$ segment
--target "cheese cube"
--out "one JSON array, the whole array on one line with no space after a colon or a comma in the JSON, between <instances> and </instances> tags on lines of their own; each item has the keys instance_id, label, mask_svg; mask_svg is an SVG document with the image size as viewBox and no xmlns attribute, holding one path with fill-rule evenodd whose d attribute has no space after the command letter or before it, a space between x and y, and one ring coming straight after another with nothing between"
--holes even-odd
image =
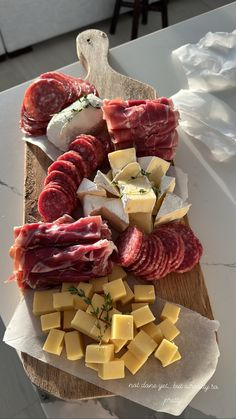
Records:
<instances>
[{"instance_id":1,"label":"cheese cube","mask_svg":"<svg viewBox=\"0 0 236 419\"><path fill-rule=\"evenodd\" d=\"M64 292L62 293L57 293L53 294L53 306L55 310L60 311L72 309L74 308L74 300L73 295L69 292Z\"/></svg>"},{"instance_id":2,"label":"cheese cube","mask_svg":"<svg viewBox=\"0 0 236 419\"><path fill-rule=\"evenodd\" d=\"M158 194L157 198L156 203L153 210L153 214L156 215L160 208L167 192L172 193L174 190L176 183L175 178L173 177L167 176L163 176L163 177L161 180L158 190Z\"/></svg>"},{"instance_id":3,"label":"cheese cube","mask_svg":"<svg viewBox=\"0 0 236 419\"><path fill-rule=\"evenodd\" d=\"M105 277L101 277L92 279L89 280L89 283L93 285L93 292L96 293L103 293L103 285L108 282L108 278L107 276L103 276Z\"/></svg>"},{"instance_id":4,"label":"cheese cube","mask_svg":"<svg viewBox=\"0 0 236 419\"><path fill-rule=\"evenodd\" d=\"M112 344L90 344L86 346L85 361L87 363L99 363L97 364L108 362L114 358L114 345Z\"/></svg>"},{"instance_id":5,"label":"cheese cube","mask_svg":"<svg viewBox=\"0 0 236 419\"><path fill-rule=\"evenodd\" d=\"M134 162L127 164L125 167L116 174L113 180L113 182L124 181L124 180L127 181L131 180L131 179L136 177L141 174L141 169L140 165L136 162Z\"/></svg>"},{"instance_id":6,"label":"cheese cube","mask_svg":"<svg viewBox=\"0 0 236 419\"><path fill-rule=\"evenodd\" d=\"M112 316L115 314L123 314L120 311L115 308L112 308L112 309L107 312L108 311L103 311L103 312L100 316L101 320L103 320L107 322L111 323L112 319Z\"/></svg>"},{"instance_id":7,"label":"cheese cube","mask_svg":"<svg viewBox=\"0 0 236 419\"><path fill-rule=\"evenodd\" d=\"M141 307L136 310L132 311L131 314L133 316L135 325L138 328L142 326L155 320L155 318L153 314L148 305L144 305L146 306Z\"/></svg>"},{"instance_id":8,"label":"cheese cube","mask_svg":"<svg viewBox=\"0 0 236 419\"><path fill-rule=\"evenodd\" d=\"M138 212L136 213L130 213L129 216L129 221L130 225L135 226L140 230L145 233L148 234L152 232L153 230L153 217L151 212L147 213Z\"/></svg>"},{"instance_id":9,"label":"cheese cube","mask_svg":"<svg viewBox=\"0 0 236 419\"><path fill-rule=\"evenodd\" d=\"M180 219L186 215L191 206L191 205L184 201L181 198L174 194L167 193L157 214L156 218L154 222L154 226Z\"/></svg>"},{"instance_id":10,"label":"cheese cube","mask_svg":"<svg viewBox=\"0 0 236 419\"><path fill-rule=\"evenodd\" d=\"M144 306L148 305L148 304L144 302L142 303L133 303L131 304L132 310L133 311L134 311L139 308Z\"/></svg>"},{"instance_id":11,"label":"cheese cube","mask_svg":"<svg viewBox=\"0 0 236 419\"><path fill-rule=\"evenodd\" d=\"M77 288L78 283L72 282L64 282L63 284L62 282L61 292L68 292L71 287Z\"/></svg>"},{"instance_id":12,"label":"cheese cube","mask_svg":"<svg viewBox=\"0 0 236 419\"><path fill-rule=\"evenodd\" d=\"M92 369L96 371L98 371L98 364L96 363L85 363L85 366Z\"/></svg>"},{"instance_id":13,"label":"cheese cube","mask_svg":"<svg viewBox=\"0 0 236 419\"><path fill-rule=\"evenodd\" d=\"M103 284L103 290L105 294L110 294L112 301L114 301L121 300L123 296L124 298L126 295L126 289L122 279L118 279L111 282Z\"/></svg>"},{"instance_id":14,"label":"cheese cube","mask_svg":"<svg viewBox=\"0 0 236 419\"><path fill-rule=\"evenodd\" d=\"M59 356L61 354L63 347L63 341L65 333L66 332L56 329L51 329L44 344L43 349L45 351L49 353L54 354Z\"/></svg>"},{"instance_id":15,"label":"cheese cube","mask_svg":"<svg viewBox=\"0 0 236 419\"><path fill-rule=\"evenodd\" d=\"M94 326L92 328L90 333L90 337L91 337L95 340L100 342L108 343L111 337L111 327L106 324L105 322L98 320L96 320L96 322Z\"/></svg>"},{"instance_id":16,"label":"cheese cube","mask_svg":"<svg viewBox=\"0 0 236 419\"><path fill-rule=\"evenodd\" d=\"M78 295L73 294L73 301L74 309L78 310L79 309L85 311L86 311L86 310L88 306L85 302L83 298Z\"/></svg>"},{"instance_id":17,"label":"cheese cube","mask_svg":"<svg viewBox=\"0 0 236 419\"><path fill-rule=\"evenodd\" d=\"M106 197L106 190L100 186L90 180L86 178L83 178L83 179L79 186L77 190L77 195L81 201L84 197L86 195L90 195L101 196Z\"/></svg>"},{"instance_id":18,"label":"cheese cube","mask_svg":"<svg viewBox=\"0 0 236 419\"><path fill-rule=\"evenodd\" d=\"M177 351L173 357L169 362L163 364L162 363L163 367L165 367L181 359L181 356L178 350Z\"/></svg>"},{"instance_id":19,"label":"cheese cube","mask_svg":"<svg viewBox=\"0 0 236 419\"><path fill-rule=\"evenodd\" d=\"M160 360L163 365L168 364L177 352L178 348L175 344L165 339L163 339L154 354L155 357Z\"/></svg>"},{"instance_id":20,"label":"cheese cube","mask_svg":"<svg viewBox=\"0 0 236 419\"><path fill-rule=\"evenodd\" d=\"M79 282L81 283L77 284L77 289L83 291L86 297L87 297L91 298L93 294L94 290L93 288L93 284L84 282Z\"/></svg>"},{"instance_id":21,"label":"cheese cube","mask_svg":"<svg viewBox=\"0 0 236 419\"><path fill-rule=\"evenodd\" d=\"M123 305L127 304L133 300L134 298L134 294L133 292L126 281L123 281L123 283L125 287L126 291L126 295L120 299L121 304Z\"/></svg>"},{"instance_id":22,"label":"cheese cube","mask_svg":"<svg viewBox=\"0 0 236 419\"><path fill-rule=\"evenodd\" d=\"M120 359L124 361L125 366L134 376L140 368L146 363L147 359L147 357L143 356L143 358L138 359L129 349Z\"/></svg>"},{"instance_id":23,"label":"cheese cube","mask_svg":"<svg viewBox=\"0 0 236 419\"><path fill-rule=\"evenodd\" d=\"M113 175L114 176L127 165L132 162L136 162L136 152L135 148L127 148L129 149L120 150L112 152L108 154L108 158L110 165L112 169Z\"/></svg>"},{"instance_id":24,"label":"cheese cube","mask_svg":"<svg viewBox=\"0 0 236 419\"><path fill-rule=\"evenodd\" d=\"M60 328L61 322L61 316L60 312L53 312L55 313L51 313L43 315L40 317L41 323L41 327L42 331L47 331L51 330L49 329Z\"/></svg>"},{"instance_id":25,"label":"cheese cube","mask_svg":"<svg viewBox=\"0 0 236 419\"><path fill-rule=\"evenodd\" d=\"M108 275L108 281L110 282L117 279L124 279L127 275L127 274L121 266L114 264L113 268L112 273Z\"/></svg>"},{"instance_id":26,"label":"cheese cube","mask_svg":"<svg viewBox=\"0 0 236 419\"><path fill-rule=\"evenodd\" d=\"M176 338L175 337L179 335L180 331L177 328L169 319L165 319L158 325L160 328L162 332L164 337L169 340L171 341Z\"/></svg>"},{"instance_id":27,"label":"cheese cube","mask_svg":"<svg viewBox=\"0 0 236 419\"><path fill-rule=\"evenodd\" d=\"M161 179L166 173L170 166L170 163L158 157L148 156L144 157L138 158L138 162L143 170L148 173L148 176L149 180L154 182L156 186L159 186Z\"/></svg>"},{"instance_id":28,"label":"cheese cube","mask_svg":"<svg viewBox=\"0 0 236 419\"><path fill-rule=\"evenodd\" d=\"M135 302L139 302L154 303L156 298L155 291L155 287L152 285L134 285L134 292Z\"/></svg>"},{"instance_id":29,"label":"cheese cube","mask_svg":"<svg viewBox=\"0 0 236 419\"><path fill-rule=\"evenodd\" d=\"M92 298L91 301L92 304L88 306L86 312L92 314L93 314L95 308L96 311L97 309L97 313L98 317L100 316L102 312L102 308L104 305L105 300L103 295L97 294L95 293Z\"/></svg>"},{"instance_id":30,"label":"cheese cube","mask_svg":"<svg viewBox=\"0 0 236 419\"><path fill-rule=\"evenodd\" d=\"M56 291L54 288L53 290L41 291L36 291L34 292L33 305L33 314L37 316L44 314L50 313L55 311L54 307L53 306L53 295Z\"/></svg>"},{"instance_id":31,"label":"cheese cube","mask_svg":"<svg viewBox=\"0 0 236 419\"><path fill-rule=\"evenodd\" d=\"M118 181L118 183L122 195L121 199L123 203L125 212L128 213L135 213L139 212L146 213L152 213L156 200L156 196L148 179L144 175L128 182Z\"/></svg>"},{"instance_id":32,"label":"cheese cube","mask_svg":"<svg viewBox=\"0 0 236 419\"><path fill-rule=\"evenodd\" d=\"M174 324L176 323L179 317L180 309L177 305L166 302L160 316L163 320L167 318L168 319Z\"/></svg>"},{"instance_id":33,"label":"cheese cube","mask_svg":"<svg viewBox=\"0 0 236 419\"><path fill-rule=\"evenodd\" d=\"M114 346L115 353L117 353L125 346L128 341L129 340L119 339L111 339L110 342L115 345Z\"/></svg>"},{"instance_id":34,"label":"cheese cube","mask_svg":"<svg viewBox=\"0 0 236 419\"><path fill-rule=\"evenodd\" d=\"M63 312L63 330L66 331L72 330L71 322L75 316L77 311L78 310L73 309L71 310L67 310Z\"/></svg>"},{"instance_id":35,"label":"cheese cube","mask_svg":"<svg viewBox=\"0 0 236 419\"><path fill-rule=\"evenodd\" d=\"M119 359L115 359L106 363L100 364L99 363L98 370L98 375L101 379L106 380L116 379L120 379L125 377L125 373L124 369L125 365L124 366L124 361Z\"/></svg>"},{"instance_id":36,"label":"cheese cube","mask_svg":"<svg viewBox=\"0 0 236 419\"><path fill-rule=\"evenodd\" d=\"M106 175L99 170L98 170L96 175L94 179L94 183L99 187L102 188L111 194L115 196L116 196L120 197L120 193L118 189L115 184L116 183L112 183L112 180Z\"/></svg>"},{"instance_id":37,"label":"cheese cube","mask_svg":"<svg viewBox=\"0 0 236 419\"><path fill-rule=\"evenodd\" d=\"M152 352L156 349L157 345L157 343L146 333L142 330L141 330L130 343L129 342L128 349L139 359L143 359L143 356L148 357L150 356Z\"/></svg>"},{"instance_id":38,"label":"cheese cube","mask_svg":"<svg viewBox=\"0 0 236 419\"><path fill-rule=\"evenodd\" d=\"M85 348L82 335L77 331L71 331L73 332L69 332L65 333L65 341L66 353L67 359L72 361L80 359L84 357L85 349Z\"/></svg>"},{"instance_id":39,"label":"cheese cube","mask_svg":"<svg viewBox=\"0 0 236 419\"><path fill-rule=\"evenodd\" d=\"M126 340L133 339L133 331L134 333L133 326L133 316L130 315L114 314L112 318L111 339L119 339Z\"/></svg>"},{"instance_id":40,"label":"cheese cube","mask_svg":"<svg viewBox=\"0 0 236 419\"><path fill-rule=\"evenodd\" d=\"M159 326L153 323L149 323L145 325L140 329L143 330L145 332L158 344L161 342L164 337L162 332Z\"/></svg>"},{"instance_id":41,"label":"cheese cube","mask_svg":"<svg viewBox=\"0 0 236 419\"><path fill-rule=\"evenodd\" d=\"M91 331L95 324L97 320L95 317L90 314L79 309L76 313L74 318L73 318L71 322L71 326L75 329L88 336L92 337L93 337L93 335L91 336Z\"/></svg>"}]
</instances>

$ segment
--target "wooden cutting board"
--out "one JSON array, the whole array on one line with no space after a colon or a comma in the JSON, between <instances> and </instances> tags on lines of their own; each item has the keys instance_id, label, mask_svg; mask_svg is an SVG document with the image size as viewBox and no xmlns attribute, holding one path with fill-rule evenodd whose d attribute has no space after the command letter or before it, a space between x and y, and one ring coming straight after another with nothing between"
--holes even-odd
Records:
<instances>
[{"instance_id":1,"label":"wooden cutting board","mask_svg":"<svg viewBox=\"0 0 236 419\"><path fill-rule=\"evenodd\" d=\"M108 61L109 42L106 34L97 30L88 30L80 34L77 38L77 50L80 61L87 71L87 80L95 85L101 97L110 98L120 97L124 99L152 99L156 98L156 92L152 87L118 73L109 66ZM26 372L33 383L53 395L66 400L83 399L114 395L107 391L40 361L22 352L23 364ZM167 300L181 304L211 319L213 316L207 291L200 265L190 272L185 274L170 274L163 280L157 281L155 285L157 295ZM40 217L37 211L37 201L42 188L47 169L51 161L39 148L30 144L26 144L25 171L24 222L29 223L38 221Z\"/></svg>"}]
</instances>

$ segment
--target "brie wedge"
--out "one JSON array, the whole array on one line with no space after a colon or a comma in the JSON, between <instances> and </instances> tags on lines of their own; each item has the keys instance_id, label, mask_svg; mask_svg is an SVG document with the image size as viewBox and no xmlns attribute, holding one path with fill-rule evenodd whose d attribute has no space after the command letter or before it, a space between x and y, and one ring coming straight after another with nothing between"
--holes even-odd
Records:
<instances>
[{"instance_id":1,"label":"brie wedge","mask_svg":"<svg viewBox=\"0 0 236 419\"><path fill-rule=\"evenodd\" d=\"M126 180L124 181L132 180L132 178L136 178L137 176L141 174L141 169L140 165L136 162L132 162L127 165L120 171L117 174L114 178L113 181L115 182L122 181Z\"/></svg>"},{"instance_id":2,"label":"brie wedge","mask_svg":"<svg viewBox=\"0 0 236 419\"><path fill-rule=\"evenodd\" d=\"M105 189L109 193L118 197L120 197L120 193L117 187L112 182L111 178L106 175L99 170L98 170L96 175L94 179L94 183L101 188Z\"/></svg>"},{"instance_id":3,"label":"brie wedge","mask_svg":"<svg viewBox=\"0 0 236 419\"><path fill-rule=\"evenodd\" d=\"M146 156L148 157L144 157L138 158L138 162L143 170L147 173L148 179L153 182L157 186L159 186L161 179L166 173L170 166L170 163L158 157L152 156Z\"/></svg>"},{"instance_id":4,"label":"brie wedge","mask_svg":"<svg viewBox=\"0 0 236 419\"><path fill-rule=\"evenodd\" d=\"M160 207L167 192L171 193L173 192L175 188L176 182L174 177L167 176L163 176L160 183L159 187L157 200L153 210L153 215L156 215Z\"/></svg>"},{"instance_id":5,"label":"brie wedge","mask_svg":"<svg viewBox=\"0 0 236 419\"><path fill-rule=\"evenodd\" d=\"M101 187L97 185L93 182L90 180L84 177L77 191L77 194L80 200L82 200L83 199L85 195L94 195L106 197L106 190Z\"/></svg>"},{"instance_id":6,"label":"brie wedge","mask_svg":"<svg viewBox=\"0 0 236 419\"><path fill-rule=\"evenodd\" d=\"M136 152L135 148L127 148L129 149L119 150L115 151L108 154L108 158L110 165L112 169L113 177L128 164L134 162L136 162Z\"/></svg>"},{"instance_id":7,"label":"brie wedge","mask_svg":"<svg viewBox=\"0 0 236 419\"><path fill-rule=\"evenodd\" d=\"M191 205L184 201L178 196L172 193L167 193L157 214L154 224L155 228L158 225L176 220L180 219L186 215Z\"/></svg>"}]
</instances>

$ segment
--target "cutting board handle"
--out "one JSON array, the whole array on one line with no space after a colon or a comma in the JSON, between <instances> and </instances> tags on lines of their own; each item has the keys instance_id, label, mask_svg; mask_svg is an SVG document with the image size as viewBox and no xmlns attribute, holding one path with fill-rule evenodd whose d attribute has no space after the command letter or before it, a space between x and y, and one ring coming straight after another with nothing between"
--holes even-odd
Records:
<instances>
[{"instance_id":1,"label":"cutting board handle","mask_svg":"<svg viewBox=\"0 0 236 419\"><path fill-rule=\"evenodd\" d=\"M91 29L93 30L87 30L79 34L76 41L77 45L77 52L79 59L84 67L87 71L86 79L92 80L96 78L97 74L103 74L108 71L113 71L108 63L109 40L107 36L104 32L97 30Z\"/></svg>"}]
</instances>

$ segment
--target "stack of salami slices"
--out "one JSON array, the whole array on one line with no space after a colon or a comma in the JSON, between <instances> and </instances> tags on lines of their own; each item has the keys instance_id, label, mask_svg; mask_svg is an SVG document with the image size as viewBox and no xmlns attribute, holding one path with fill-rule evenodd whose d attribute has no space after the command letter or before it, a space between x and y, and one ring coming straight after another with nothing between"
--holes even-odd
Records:
<instances>
[{"instance_id":1,"label":"stack of salami slices","mask_svg":"<svg viewBox=\"0 0 236 419\"><path fill-rule=\"evenodd\" d=\"M52 222L66 213L71 214L75 208L77 203L76 192L81 182L84 177L89 178L93 172L102 164L107 157L107 153L111 152L111 143L106 135L102 136L98 138L90 135L80 135L70 144L70 149L59 157L48 169L48 173L45 179L44 188L39 197L38 204L38 210L44 221Z\"/></svg>"},{"instance_id":2,"label":"stack of salami slices","mask_svg":"<svg viewBox=\"0 0 236 419\"><path fill-rule=\"evenodd\" d=\"M178 144L178 135L176 129L179 118L179 112L175 110L172 100L164 97L152 100L130 100L124 101L120 99L109 100L105 99L102 107L104 119L106 120L108 128L116 149L122 149L135 147L138 157L151 155L160 157L166 160L172 160L175 154L176 148Z\"/></svg>"},{"instance_id":3,"label":"stack of salami slices","mask_svg":"<svg viewBox=\"0 0 236 419\"><path fill-rule=\"evenodd\" d=\"M57 72L48 72L41 75L29 86L25 93L21 109L21 117L20 126L23 132L31 136L45 135L48 123L54 114L59 112L74 102L82 96L91 93L98 95L95 87L89 83L81 79L70 76Z\"/></svg>"},{"instance_id":4,"label":"stack of salami slices","mask_svg":"<svg viewBox=\"0 0 236 419\"><path fill-rule=\"evenodd\" d=\"M128 227L119 237L116 243L119 253L115 256L116 262L137 276L146 280L156 280L164 277L171 272L183 273L191 270L199 261L202 254L202 245L192 231L190 227L178 222L171 222L163 225L156 229L149 235L144 234L135 227Z\"/></svg>"}]
</instances>

